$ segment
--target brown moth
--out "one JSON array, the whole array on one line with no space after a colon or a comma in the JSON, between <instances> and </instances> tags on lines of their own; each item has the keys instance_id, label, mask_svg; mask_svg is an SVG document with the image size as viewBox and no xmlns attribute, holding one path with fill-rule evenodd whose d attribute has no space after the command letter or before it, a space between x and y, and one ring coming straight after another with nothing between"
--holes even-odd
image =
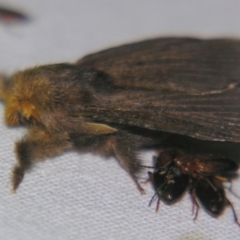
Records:
<instances>
[{"instance_id":1,"label":"brown moth","mask_svg":"<svg viewBox=\"0 0 240 240\"><path fill-rule=\"evenodd\" d=\"M4 23L10 24L15 23L28 21L29 19L25 14L21 13L18 11L13 10L3 7L0 6L0 21L2 21Z\"/></svg>"},{"instance_id":2,"label":"brown moth","mask_svg":"<svg viewBox=\"0 0 240 240\"><path fill-rule=\"evenodd\" d=\"M81 59L75 64L58 64L46 65L28 69L17 73L10 77L1 77L0 97L6 103L5 118L6 124L10 126L26 125L28 132L16 145L17 164L13 171L13 190L17 189L23 178L25 171L30 169L34 162L59 154L70 149L94 152L106 156L114 155L136 183L139 190L144 192L137 180L137 174L141 168L141 162L137 155L137 151L145 147L163 144L163 140L166 135L176 134L191 137L192 141L226 142L240 143L240 41L227 39L204 40L188 38L161 38L122 46L89 55Z\"/></svg>"}]
</instances>

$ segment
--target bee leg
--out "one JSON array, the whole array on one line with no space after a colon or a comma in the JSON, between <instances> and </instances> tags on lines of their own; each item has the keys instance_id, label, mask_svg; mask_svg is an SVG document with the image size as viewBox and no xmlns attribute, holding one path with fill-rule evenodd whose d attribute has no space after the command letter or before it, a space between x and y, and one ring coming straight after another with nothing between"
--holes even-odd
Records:
<instances>
[{"instance_id":1,"label":"bee leg","mask_svg":"<svg viewBox=\"0 0 240 240\"><path fill-rule=\"evenodd\" d=\"M152 183L152 186L154 184L153 179L153 173L152 172L148 172L148 178L146 180L141 182L141 184L146 184L150 182ZM141 164L141 166L142 166L142 165Z\"/></svg>"},{"instance_id":2,"label":"bee leg","mask_svg":"<svg viewBox=\"0 0 240 240\"><path fill-rule=\"evenodd\" d=\"M59 154L68 149L72 148L72 145L68 138L66 134L58 134L52 135L48 133L42 128L36 127L32 127L29 131L20 141L16 142L15 149L16 154L17 158L17 163L12 172L12 188L14 193L23 179L25 171L30 170L34 162L40 161L48 157L51 157Z\"/></svg>"},{"instance_id":3,"label":"bee leg","mask_svg":"<svg viewBox=\"0 0 240 240\"><path fill-rule=\"evenodd\" d=\"M193 215L195 211L195 215L193 221L196 221L198 216L199 206L199 205L194 194L195 193L192 193L190 192L192 203L192 213ZM195 206L196 208L196 213L195 210Z\"/></svg>"},{"instance_id":4,"label":"bee leg","mask_svg":"<svg viewBox=\"0 0 240 240\"><path fill-rule=\"evenodd\" d=\"M239 221L236 213L233 205L228 199L226 199L227 203L227 205L231 207L233 214L235 223L239 225L237 226L240 226L240 222Z\"/></svg>"},{"instance_id":5,"label":"bee leg","mask_svg":"<svg viewBox=\"0 0 240 240\"><path fill-rule=\"evenodd\" d=\"M240 199L240 196L236 193L235 193L233 189L231 180L228 180L229 183L230 181L230 186L228 188L229 192L230 192L236 197L239 199Z\"/></svg>"},{"instance_id":6,"label":"bee leg","mask_svg":"<svg viewBox=\"0 0 240 240\"><path fill-rule=\"evenodd\" d=\"M160 211L159 210L160 204L160 199L158 195L157 190L152 197L150 201L148 206L150 207L156 196L158 197L157 202L156 208L156 212ZM148 172L149 179L147 180L151 182L154 187L154 180L153 176L154 176L152 172ZM155 163L156 161L155 156L153 159Z\"/></svg>"},{"instance_id":7,"label":"bee leg","mask_svg":"<svg viewBox=\"0 0 240 240\"><path fill-rule=\"evenodd\" d=\"M156 212L160 211L159 210L160 204L160 198L158 197L156 208Z\"/></svg>"}]
</instances>

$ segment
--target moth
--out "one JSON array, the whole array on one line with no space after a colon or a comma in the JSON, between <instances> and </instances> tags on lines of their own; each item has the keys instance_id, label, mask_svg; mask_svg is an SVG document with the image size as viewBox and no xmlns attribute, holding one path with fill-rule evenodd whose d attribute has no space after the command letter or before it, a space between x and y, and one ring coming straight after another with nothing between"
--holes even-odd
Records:
<instances>
[{"instance_id":1,"label":"moth","mask_svg":"<svg viewBox=\"0 0 240 240\"><path fill-rule=\"evenodd\" d=\"M8 126L26 125L28 132L20 141L16 142L15 148L17 163L13 170L12 177L13 191L17 189L23 178L25 172L32 168L34 163L59 154L68 150L89 151L106 156L115 156L122 166L130 175L140 191L144 192L138 181L138 174L141 169L141 160L138 155L138 150L147 147L152 147L167 144L174 144L171 136L189 137L190 141L211 142L230 142L238 144L240 140L240 45L240 40L222 39L215 39L205 40L190 38L159 38L121 46L113 48L83 57L74 64L65 63L45 65L31 68L18 72L12 76L2 76L0 83L0 97L5 104L5 121Z\"/></svg>"},{"instance_id":2,"label":"moth","mask_svg":"<svg viewBox=\"0 0 240 240\"><path fill-rule=\"evenodd\" d=\"M154 167L143 166L149 168L154 168L154 172L148 172L149 178L155 190L155 192L149 204L150 206L156 195L158 199L157 202L156 211L158 211L160 202L161 200L167 204L173 204L180 200L184 193L188 190L192 200L193 206L193 213L195 212L194 220L198 219L197 218L200 205L205 209L208 214L214 217L219 217L223 212L226 206L230 206L233 212L235 222L240 226L239 222L232 203L228 199L226 196L223 184L224 181L230 181L234 176L239 167L237 163L229 159L221 158L216 158L209 155L192 155L182 151L179 149L174 149L170 148L162 151L158 157L154 157Z\"/></svg>"},{"instance_id":3,"label":"moth","mask_svg":"<svg viewBox=\"0 0 240 240\"><path fill-rule=\"evenodd\" d=\"M24 14L17 11L2 7L0 7L0 20L5 23L11 23L24 22L29 20L29 18Z\"/></svg>"}]
</instances>

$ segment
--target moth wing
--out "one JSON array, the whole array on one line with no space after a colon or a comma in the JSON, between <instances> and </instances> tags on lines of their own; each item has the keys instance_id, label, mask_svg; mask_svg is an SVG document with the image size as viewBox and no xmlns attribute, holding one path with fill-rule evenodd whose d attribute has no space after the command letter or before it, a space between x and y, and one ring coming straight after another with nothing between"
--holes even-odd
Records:
<instances>
[{"instance_id":1,"label":"moth wing","mask_svg":"<svg viewBox=\"0 0 240 240\"><path fill-rule=\"evenodd\" d=\"M125 124L129 126L135 126L150 129L186 135L196 138L213 141L225 141L240 142L240 41L232 40L203 40L183 38L167 38L146 41L114 48L90 55L78 61L77 65L82 68L95 69L103 73L106 84L114 86L112 94L108 93L104 98L104 91L102 97L106 105L97 109L97 113L85 112L85 117L99 122Z\"/></svg>"},{"instance_id":2,"label":"moth wing","mask_svg":"<svg viewBox=\"0 0 240 240\"><path fill-rule=\"evenodd\" d=\"M189 38L160 38L121 46L113 48L81 58L77 63L80 67L94 68L109 74L115 86L134 88L139 88L155 90L165 90L181 92L185 92L190 94L199 95L223 92L232 88L240 83L240 69L239 65L240 61L240 41L234 40L220 39L204 40Z\"/></svg>"}]
</instances>

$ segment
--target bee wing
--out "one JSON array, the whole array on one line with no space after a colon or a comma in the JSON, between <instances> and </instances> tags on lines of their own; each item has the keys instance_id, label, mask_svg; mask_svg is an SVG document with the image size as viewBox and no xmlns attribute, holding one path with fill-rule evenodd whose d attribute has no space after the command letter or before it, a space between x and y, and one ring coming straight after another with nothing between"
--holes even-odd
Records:
<instances>
[{"instance_id":1,"label":"bee wing","mask_svg":"<svg viewBox=\"0 0 240 240\"><path fill-rule=\"evenodd\" d=\"M196 138L213 141L227 141L240 142L240 41L234 40L203 40L183 38L166 38L146 41L114 48L87 56L76 63L82 68L95 69L103 73L103 77L98 83L106 81L106 85L112 85L114 90L104 96L106 106L99 107L97 113L90 113L93 109L86 110L85 116L100 122L124 124L128 125L186 135Z\"/></svg>"},{"instance_id":2,"label":"bee wing","mask_svg":"<svg viewBox=\"0 0 240 240\"><path fill-rule=\"evenodd\" d=\"M233 173L237 171L239 167L237 163L229 159L219 158L221 159L211 159L205 160L201 159L199 162L199 167L201 174L205 175L205 176L209 175L226 174Z\"/></svg>"}]
</instances>

